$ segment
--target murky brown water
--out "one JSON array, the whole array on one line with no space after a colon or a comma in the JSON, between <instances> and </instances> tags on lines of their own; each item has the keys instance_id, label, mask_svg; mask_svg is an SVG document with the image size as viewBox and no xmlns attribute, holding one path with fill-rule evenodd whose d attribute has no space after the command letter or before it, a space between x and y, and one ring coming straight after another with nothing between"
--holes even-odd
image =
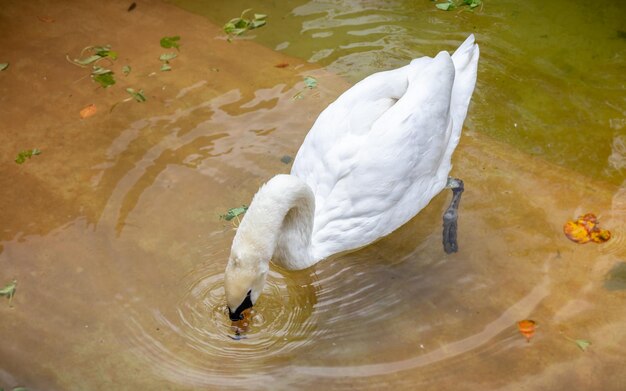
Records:
<instances>
[{"instance_id":1,"label":"murky brown water","mask_svg":"<svg viewBox=\"0 0 626 391\"><path fill-rule=\"evenodd\" d=\"M549 389L555 390L588 389L617 390L624 389L623 358L626 354L623 265L626 260L626 189L598 182L486 138L469 123L455 157L455 173L466 181L460 225L460 253L446 257L441 248L441 216L450 194L441 194L420 215L392 235L367 248L296 273L273 270L247 338L235 341L224 308L222 278L235 226L218 218L229 208L247 203L260 184L275 174L290 170L281 157L294 154L318 112L350 85L336 76L248 41L224 42L218 29L201 18L163 4L139 2L135 10L127 13L128 2L46 4L10 1L0 11L0 34L6 39L0 62L9 61L10 68L0 73L0 119L3 126L0 171L0 287L14 278L19 282L11 306L0 296L0 387L26 386L33 390L166 389L360 389L488 390ZM104 91L84 76L89 72L69 64L63 55L76 56L86 45L110 43L121 55L113 66L119 83ZM562 235L563 222L590 210L614 236L606 245L575 245ZM183 45L170 73L159 73L160 37L179 34ZM516 322L527 317L539 325L529 344L517 331ZM37 147L43 152L20 166L12 162L18 151ZM124 88L143 89L149 101L114 104L128 97ZM294 100L309 73L318 79L319 87ZM92 102L100 109L94 117L81 120L77 112ZM485 115L490 109L475 101L469 115ZM566 338L592 341L586 353ZM133 71L125 78L119 68L130 63ZM37 19L37 15L53 18L53 24Z\"/></svg>"}]
</instances>

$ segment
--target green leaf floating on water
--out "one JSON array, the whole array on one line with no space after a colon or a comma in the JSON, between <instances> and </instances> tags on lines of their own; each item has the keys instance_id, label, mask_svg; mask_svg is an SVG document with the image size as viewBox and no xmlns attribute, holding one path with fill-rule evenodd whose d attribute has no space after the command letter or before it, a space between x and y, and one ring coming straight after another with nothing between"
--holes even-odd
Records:
<instances>
[{"instance_id":1,"label":"green leaf floating on water","mask_svg":"<svg viewBox=\"0 0 626 391\"><path fill-rule=\"evenodd\" d=\"M310 76L306 76L304 79L305 87L304 89L300 91L291 98L294 100L301 99L303 98L303 94L306 90L307 89L312 89L317 87L318 83L318 82L314 77Z\"/></svg>"},{"instance_id":2,"label":"green leaf floating on water","mask_svg":"<svg viewBox=\"0 0 626 391\"><path fill-rule=\"evenodd\" d=\"M246 212L248 208L248 206L246 205L242 205L242 206L234 208L229 209L227 213L223 215L220 215L220 218L229 221L242 214Z\"/></svg>"},{"instance_id":3,"label":"green leaf floating on water","mask_svg":"<svg viewBox=\"0 0 626 391\"><path fill-rule=\"evenodd\" d=\"M171 71L172 67L167 63L165 63L161 66L160 71Z\"/></svg>"},{"instance_id":4,"label":"green leaf floating on water","mask_svg":"<svg viewBox=\"0 0 626 391\"><path fill-rule=\"evenodd\" d=\"M160 42L160 46L164 48L176 48L178 51L180 47L179 43L180 37L181 36L174 36L170 37L165 37L161 38Z\"/></svg>"},{"instance_id":5,"label":"green leaf floating on water","mask_svg":"<svg viewBox=\"0 0 626 391\"><path fill-rule=\"evenodd\" d=\"M105 58L112 60L116 60L118 56L117 52L110 50L110 45L103 46L89 46L85 48L81 51L81 56L86 52L91 54L87 57L71 60L68 55L66 57L68 60L76 65L83 67L96 62Z\"/></svg>"},{"instance_id":6,"label":"green leaf floating on water","mask_svg":"<svg viewBox=\"0 0 626 391\"><path fill-rule=\"evenodd\" d=\"M26 160L31 158L33 156L41 154L41 151L36 148L35 149L22 151L18 153L17 157L16 157L15 161L17 164L21 164L25 162Z\"/></svg>"},{"instance_id":7,"label":"green leaf floating on water","mask_svg":"<svg viewBox=\"0 0 626 391\"><path fill-rule=\"evenodd\" d=\"M317 87L318 82L317 81L316 79L311 76L307 76L304 78L304 82L307 88L311 89Z\"/></svg>"},{"instance_id":8,"label":"green leaf floating on water","mask_svg":"<svg viewBox=\"0 0 626 391\"><path fill-rule=\"evenodd\" d=\"M259 14L255 13L252 20L244 17L247 12L251 11L251 9L245 9L242 13L240 17L232 19L223 26L224 32L229 35L229 42L233 36L238 36L243 34L249 30L252 30L264 26L266 22L267 15L263 14Z\"/></svg>"},{"instance_id":9,"label":"green leaf floating on water","mask_svg":"<svg viewBox=\"0 0 626 391\"><path fill-rule=\"evenodd\" d=\"M9 63L0 63L0 71L3 71L7 69L9 65Z\"/></svg>"},{"instance_id":10,"label":"green leaf floating on water","mask_svg":"<svg viewBox=\"0 0 626 391\"><path fill-rule=\"evenodd\" d=\"M102 56L97 55L93 55L82 59L74 59L73 62L80 65L88 65L97 61L103 58Z\"/></svg>"},{"instance_id":11,"label":"green leaf floating on water","mask_svg":"<svg viewBox=\"0 0 626 391\"><path fill-rule=\"evenodd\" d=\"M144 102L147 100L143 92L143 90L135 91L135 90L131 88L127 88L126 91L138 102Z\"/></svg>"},{"instance_id":12,"label":"green leaf floating on water","mask_svg":"<svg viewBox=\"0 0 626 391\"><path fill-rule=\"evenodd\" d=\"M114 78L114 73L111 71L107 72L101 73L92 73L92 79L99 84L104 88L107 88L116 83L115 79Z\"/></svg>"},{"instance_id":13,"label":"green leaf floating on water","mask_svg":"<svg viewBox=\"0 0 626 391\"><path fill-rule=\"evenodd\" d=\"M467 5L469 5L470 9L476 8L482 4L482 0L464 0L464 3Z\"/></svg>"},{"instance_id":14,"label":"green leaf floating on water","mask_svg":"<svg viewBox=\"0 0 626 391\"><path fill-rule=\"evenodd\" d=\"M165 53L160 55L159 59L166 62L171 60L177 57L177 54L175 53Z\"/></svg>"},{"instance_id":15,"label":"green leaf floating on water","mask_svg":"<svg viewBox=\"0 0 626 391\"><path fill-rule=\"evenodd\" d=\"M435 5L436 7L437 8L441 10L448 11L452 10L455 6L455 4L451 2L447 2L445 3L439 3Z\"/></svg>"},{"instance_id":16,"label":"green leaf floating on water","mask_svg":"<svg viewBox=\"0 0 626 391\"><path fill-rule=\"evenodd\" d=\"M94 66L92 71L92 75L100 75L109 73L113 73L112 70L108 69L95 65Z\"/></svg>"},{"instance_id":17,"label":"green leaf floating on water","mask_svg":"<svg viewBox=\"0 0 626 391\"><path fill-rule=\"evenodd\" d=\"M17 282L16 280L12 280L11 282L4 287L0 289L0 296L4 296L8 297L9 301L9 306L11 305L12 299L15 294Z\"/></svg>"},{"instance_id":18,"label":"green leaf floating on water","mask_svg":"<svg viewBox=\"0 0 626 391\"><path fill-rule=\"evenodd\" d=\"M10 298L15 294L17 282L18 281L14 280L8 284L4 287L0 289L0 296L6 296Z\"/></svg>"}]
</instances>

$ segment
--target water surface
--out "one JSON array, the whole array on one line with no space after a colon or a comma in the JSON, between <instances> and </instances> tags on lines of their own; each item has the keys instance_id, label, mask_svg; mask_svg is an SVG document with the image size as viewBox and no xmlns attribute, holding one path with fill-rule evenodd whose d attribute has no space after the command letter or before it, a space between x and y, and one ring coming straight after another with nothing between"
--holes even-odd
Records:
<instances>
[{"instance_id":1,"label":"water surface","mask_svg":"<svg viewBox=\"0 0 626 391\"><path fill-rule=\"evenodd\" d=\"M626 190L613 177L555 162L546 154L527 154L525 147L495 140L512 111L492 109L493 95L519 97L515 77L496 82L492 70L510 68L522 55L497 44L507 36L478 31L484 58L476 96L454 162L454 173L466 181L460 224L460 253L447 256L441 248L441 215L451 194L441 193L422 213L392 235L360 251L333 259L297 273L274 268L245 339L235 340L224 309L223 272L236 226L219 218L228 208L248 203L258 186L275 174L290 171L282 156L293 156L317 114L362 73L403 63L411 56L455 49L478 17L508 19L506 12L477 14L433 12L429 1L423 9L423 35L413 46L402 49L402 37L379 65L349 67L347 57L364 59L378 51L346 52L312 60L306 53L272 48L270 24L253 38L226 43L220 29L203 18L166 4L140 2L131 13L126 2L96 3L77 1L62 4L10 2L0 11L0 32L6 39L8 70L0 73L0 115L5 131L1 137L0 286L14 278L19 282L12 306L0 297L0 387L26 386L33 390L164 389L377 389L472 390L499 389L622 389L626 313L620 271L625 259ZM328 21L328 28L308 27L314 42L324 42L324 31L357 40L372 34L348 34L381 12L378 3L302 3L289 9L290 14ZM119 83L103 91L85 76L89 72L68 63L64 54L76 55L87 45L110 43L121 55L113 66ZM614 236L606 245L575 245L561 234L565 220L593 210ZM159 73L160 37L180 34L182 46L170 73ZM617 146L604 158L584 156L607 170L619 170L625 151ZM529 343L518 333L515 322L527 318L537 321L538 330ZM18 166L13 160L18 151L37 146L43 153ZM144 90L148 102L118 102L127 99L126 87ZM293 99L303 88L305 75L317 77L319 87ZM80 120L77 112L91 102L100 109L94 117ZM361 18L342 30L336 20L350 20L361 7L368 7ZM584 353L569 339L588 339L593 345ZM439 21L442 17L468 24L462 29ZM526 79L532 77L526 61L519 62ZM127 63L134 70L125 78L119 68ZM605 101L587 100L601 111ZM592 90L591 84L576 81L580 88ZM416 8L405 17L422 14Z\"/></svg>"}]
</instances>

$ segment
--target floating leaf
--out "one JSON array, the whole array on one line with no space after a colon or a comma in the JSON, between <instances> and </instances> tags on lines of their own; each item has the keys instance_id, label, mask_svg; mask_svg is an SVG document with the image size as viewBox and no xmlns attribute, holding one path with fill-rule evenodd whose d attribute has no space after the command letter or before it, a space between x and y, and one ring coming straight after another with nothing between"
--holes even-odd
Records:
<instances>
[{"instance_id":1,"label":"floating leaf","mask_svg":"<svg viewBox=\"0 0 626 391\"><path fill-rule=\"evenodd\" d=\"M128 7L127 12L133 11L136 7L137 6L136 2L132 2L134 3L130 3L132 4Z\"/></svg>"},{"instance_id":2,"label":"floating leaf","mask_svg":"<svg viewBox=\"0 0 626 391\"><path fill-rule=\"evenodd\" d=\"M247 31L261 27L265 25L266 21L267 15L263 14L254 14L253 19L248 19L243 16L252 9L247 9L242 12L241 17L234 18L227 22L223 27L224 32L229 35L229 42L233 36L237 36L241 35Z\"/></svg>"},{"instance_id":3,"label":"floating leaf","mask_svg":"<svg viewBox=\"0 0 626 391\"><path fill-rule=\"evenodd\" d=\"M9 300L9 307L11 304L12 299L15 294L17 282L16 280L12 280L12 282L11 282L4 287L0 289L0 296L6 296Z\"/></svg>"},{"instance_id":4,"label":"floating leaf","mask_svg":"<svg viewBox=\"0 0 626 391\"><path fill-rule=\"evenodd\" d=\"M470 9L476 8L482 4L482 0L464 0L464 3L470 7Z\"/></svg>"},{"instance_id":5,"label":"floating leaf","mask_svg":"<svg viewBox=\"0 0 626 391\"><path fill-rule=\"evenodd\" d=\"M234 208L229 209L227 213L223 215L220 215L220 218L229 221L242 214L246 212L248 208L248 206L246 205L242 205L242 206Z\"/></svg>"},{"instance_id":6,"label":"floating leaf","mask_svg":"<svg viewBox=\"0 0 626 391\"><path fill-rule=\"evenodd\" d=\"M450 2L446 2L448 3L439 3L435 5L438 9L446 11L452 10L455 6L454 3Z\"/></svg>"},{"instance_id":7,"label":"floating leaf","mask_svg":"<svg viewBox=\"0 0 626 391\"><path fill-rule=\"evenodd\" d=\"M302 99L303 97L303 93L308 89L312 89L316 87L318 83L316 79L311 76L306 76L304 79L305 88L297 93L292 97L293 100Z\"/></svg>"},{"instance_id":8,"label":"floating leaf","mask_svg":"<svg viewBox=\"0 0 626 391\"><path fill-rule=\"evenodd\" d=\"M135 90L131 88L127 88L126 91L138 102L144 102L147 100L143 92L143 90L135 91Z\"/></svg>"},{"instance_id":9,"label":"floating leaf","mask_svg":"<svg viewBox=\"0 0 626 391\"><path fill-rule=\"evenodd\" d=\"M96 106L95 104L91 104L80 110L80 117L84 119L92 116L96 114L97 110Z\"/></svg>"},{"instance_id":10,"label":"floating leaf","mask_svg":"<svg viewBox=\"0 0 626 391\"><path fill-rule=\"evenodd\" d=\"M107 88L116 83L113 72L105 72L107 73L92 74L92 79L96 82L100 84L103 88Z\"/></svg>"},{"instance_id":11,"label":"floating leaf","mask_svg":"<svg viewBox=\"0 0 626 391\"><path fill-rule=\"evenodd\" d=\"M108 47L100 47L98 51L97 49L96 55L101 57L103 58L107 57L113 60L116 60L118 56L117 52L109 50Z\"/></svg>"},{"instance_id":12,"label":"floating leaf","mask_svg":"<svg viewBox=\"0 0 626 391\"><path fill-rule=\"evenodd\" d=\"M171 71L172 67L167 63L165 63L161 66L160 70L163 71Z\"/></svg>"},{"instance_id":13,"label":"floating leaf","mask_svg":"<svg viewBox=\"0 0 626 391\"><path fill-rule=\"evenodd\" d=\"M279 68L285 68L289 66L289 64L285 62L284 62L282 63L281 63L274 65L274 67Z\"/></svg>"},{"instance_id":14,"label":"floating leaf","mask_svg":"<svg viewBox=\"0 0 626 391\"><path fill-rule=\"evenodd\" d=\"M92 75L100 75L109 73L113 73L113 71L112 70L97 66L94 66L92 71Z\"/></svg>"},{"instance_id":15,"label":"floating leaf","mask_svg":"<svg viewBox=\"0 0 626 391\"><path fill-rule=\"evenodd\" d=\"M526 338L527 342L530 342L530 340L533 336L535 332L536 324L536 322L532 320L522 320L517 323L519 332Z\"/></svg>"},{"instance_id":16,"label":"floating leaf","mask_svg":"<svg viewBox=\"0 0 626 391\"><path fill-rule=\"evenodd\" d=\"M600 229L597 217L592 213L588 213L578 217L575 221L571 220L565 223L563 227L563 230L566 236L571 240L577 243L582 244L592 241L596 243L602 243L607 241L611 238L611 234L609 230Z\"/></svg>"},{"instance_id":17,"label":"floating leaf","mask_svg":"<svg viewBox=\"0 0 626 391\"><path fill-rule=\"evenodd\" d=\"M581 339L577 339L573 341L582 351L586 351L591 344L591 342L587 340Z\"/></svg>"},{"instance_id":18,"label":"floating leaf","mask_svg":"<svg viewBox=\"0 0 626 391\"><path fill-rule=\"evenodd\" d=\"M3 71L7 69L9 65L9 63L0 63L0 71Z\"/></svg>"},{"instance_id":19,"label":"floating leaf","mask_svg":"<svg viewBox=\"0 0 626 391\"><path fill-rule=\"evenodd\" d=\"M175 53L163 53L165 54L161 54L159 58L162 61L166 61L166 62L171 60L177 57L177 54Z\"/></svg>"},{"instance_id":20,"label":"floating leaf","mask_svg":"<svg viewBox=\"0 0 626 391\"><path fill-rule=\"evenodd\" d=\"M36 148L35 149L22 151L18 153L17 157L16 157L15 161L17 164L21 164L25 162L27 158L28 159L29 159L33 156L35 156L41 154L41 151Z\"/></svg>"},{"instance_id":21,"label":"floating leaf","mask_svg":"<svg viewBox=\"0 0 626 391\"><path fill-rule=\"evenodd\" d=\"M122 72L127 76L131 71L131 67L128 65L126 65L122 67Z\"/></svg>"},{"instance_id":22,"label":"floating leaf","mask_svg":"<svg viewBox=\"0 0 626 391\"><path fill-rule=\"evenodd\" d=\"M0 296L6 296L10 299L15 293L17 282L18 281L14 280L8 284L4 287L0 289Z\"/></svg>"},{"instance_id":23,"label":"floating leaf","mask_svg":"<svg viewBox=\"0 0 626 391\"><path fill-rule=\"evenodd\" d=\"M66 58L72 63L79 66L84 67L88 65L96 62L105 58L112 60L116 60L118 56L117 52L110 50L110 45L106 45L104 46L88 46L81 52L81 56L86 52L90 53L92 54L84 58L71 60L66 54Z\"/></svg>"},{"instance_id":24,"label":"floating leaf","mask_svg":"<svg viewBox=\"0 0 626 391\"><path fill-rule=\"evenodd\" d=\"M82 59L74 59L73 61L77 64L84 65L88 65L99 60L104 58L98 55L93 55Z\"/></svg>"},{"instance_id":25,"label":"floating leaf","mask_svg":"<svg viewBox=\"0 0 626 391\"><path fill-rule=\"evenodd\" d=\"M180 36L174 36L170 37L165 37L161 38L160 42L160 46L164 48L175 48L179 51L180 46L178 41L180 40Z\"/></svg>"}]
</instances>

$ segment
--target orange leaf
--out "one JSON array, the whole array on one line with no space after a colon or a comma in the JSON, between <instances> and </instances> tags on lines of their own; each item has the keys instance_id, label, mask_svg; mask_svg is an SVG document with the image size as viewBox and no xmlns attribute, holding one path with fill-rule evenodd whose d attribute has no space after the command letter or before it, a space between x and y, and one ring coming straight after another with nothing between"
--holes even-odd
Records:
<instances>
[{"instance_id":1,"label":"orange leaf","mask_svg":"<svg viewBox=\"0 0 626 391\"><path fill-rule=\"evenodd\" d=\"M285 62L277 64L274 66L277 68L285 68L289 66L289 64Z\"/></svg>"},{"instance_id":2,"label":"orange leaf","mask_svg":"<svg viewBox=\"0 0 626 391\"><path fill-rule=\"evenodd\" d=\"M611 235L610 231L601 229L599 227L599 222L596 216L590 212L586 214L578 217L575 221L571 220L565 223L563 229L566 236L571 240L577 243L582 244L592 241L596 243L603 243L610 239Z\"/></svg>"},{"instance_id":3,"label":"orange leaf","mask_svg":"<svg viewBox=\"0 0 626 391\"><path fill-rule=\"evenodd\" d=\"M530 340L533 336L535 331L536 322L532 320L522 320L517 323L518 327L518 329L522 335L526 338L527 342L530 342Z\"/></svg>"},{"instance_id":4,"label":"orange leaf","mask_svg":"<svg viewBox=\"0 0 626 391\"><path fill-rule=\"evenodd\" d=\"M92 116L96 114L97 110L95 104L91 104L80 110L80 117L84 119Z\"/></svg>"}]
</instances>

